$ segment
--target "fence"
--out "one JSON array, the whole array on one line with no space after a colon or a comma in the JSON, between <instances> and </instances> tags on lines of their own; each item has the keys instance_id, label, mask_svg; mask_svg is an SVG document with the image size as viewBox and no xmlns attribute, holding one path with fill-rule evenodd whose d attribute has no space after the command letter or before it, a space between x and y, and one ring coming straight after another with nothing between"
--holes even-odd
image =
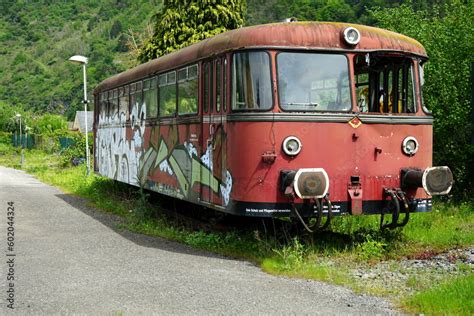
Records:
<instances>
[{"instance_id":1,"label":"fence","mask_svg":"<svg viewBox=\"0 0 474 316\"><path fill-rule=\"evenodd\" d=\"M29 149L35 148L40 149L47 151L53 151L59 147L60 150L66 149L74 144L75 142L73 138L65 137L57 137L37 135L30 135L26 136L26 134L21 135L13 134L11 137L13 147L21 147Z\"/></svg>"},{"instance_id":2,"label":"fence","mask_svg":"<svg viewBox=\"0 0 474 316\"><path fill-rule=\"evenodd\" d=\"M29 149L33 148L35 145L35 138L31 135L22 134L21 136L17 134L13 134L12 137L12 145L15 147L21 147Z\"/></svg>"}]
</instances>

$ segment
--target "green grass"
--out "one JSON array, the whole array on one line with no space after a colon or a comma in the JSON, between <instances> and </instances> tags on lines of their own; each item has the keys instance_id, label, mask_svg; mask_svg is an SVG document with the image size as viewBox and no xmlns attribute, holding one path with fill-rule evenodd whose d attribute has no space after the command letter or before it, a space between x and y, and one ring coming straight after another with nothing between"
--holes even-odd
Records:
<instances>
[{"instance_id":1,"label":"green grass","mask_svg":"<svg viewBox=\"0 0 474 316\"><path fill-rule=\"evenodd\" d=\"M420 313L435 315L474 315L474 274L471 274L451 280L447 280L439 285L432 288L420 292L403 301L404 306L409 312Z\"/></svg>"},{"instance_id":2,"label":"green grass","mask_svg":"<svg viewBox=\"0 0 474 316\"><path fill-rule=\"evenodd\" d=\"M388 296L399 303L400 289L384 287L362 283L351 274L352 269L359 267L368 267L384 260L396 260L403 257L420 257L449 250L456 247L466 247L474 244L474 218L473 203L448 204L435 202L433 212L412 214L410 221L403 229L379 231L379 216L350 216L336 217L333 221L331 231L312 235L289 236L277 238L263 230L240 230L232 229L226 232L213 231L209 232L190 230L162 214L159 205L151 205L148 201L147 194L137 188L95 175L85 176L85 166L63 168L61 158L57 155L49 155L39 150L24 150L24 165L20 166L20 151L4 145L0 144L0 165L22 169L34 175L42 181L58 187L66 192L86 198L92 206L120 216L124 219L120 224L124 229L152 236L157 236L180 242L189 246L233 257L248 259L260 265L265 272L297 278L314 279L350 287L359 292ZM407 279L404 285L420 293L401 302L402 306L412 311L424 312L427 307L420 305L425 300L423 294L439 282L433 279L429 272ZM463 289L472 291L472 276L464 281L447 281L445 288ZM463 295L460 300L466 299Z\"/></svg>"}]
</instances>

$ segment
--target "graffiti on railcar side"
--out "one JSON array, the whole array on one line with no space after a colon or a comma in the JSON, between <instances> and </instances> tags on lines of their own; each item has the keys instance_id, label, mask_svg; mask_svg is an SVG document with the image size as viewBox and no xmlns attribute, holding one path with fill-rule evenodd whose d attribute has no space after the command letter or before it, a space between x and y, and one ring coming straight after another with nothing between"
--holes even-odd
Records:
<instances>
[{"instance_id":1,"label":"graffiti on railcar side","mask_svg":"<svg viewBox=\"0 0 474 316\"><path fill-rule=\"evenodd\" d=\"M145 133L146 105L137 103L131 108L130 119L130 127L125 127L126 117L125 113L110 115L100 112L96 140L96 158L98 162L99 173L107 177L138 186L143 186L156 191L176 197L197 200L200 194L192 189L197 184L209 187L214 194L220 194L224 205L228 205L232 188L232 176L228 170L221 171L213 170L212 145L208 146L202 155L198 156L198 150L193 143L197 139L189 139L183 143L179 143L179 128L175 125L169 126L168 135L161 135L159 126L153 127L147 137L148 145L145 139ZM175 178L178 186L174 188L168 184L156 183L148 178L158 172L162 173Z\"/></svg>"},{"instance_id":2,"label":"graffiti on railcar side","mask_svg":"<svg viewBox=\"0 0 474 316\"><path fill-rule=\"evenodd\" d=\"M107 177L135 185L139 185L139 176L138 172L140 163L143 153L143 137L145 129L146 106L140 106L136 103L132 108L130 117L131 125L131 135L127 136L130 132L125 128L126 116L123 112L119 114L108 115L104 112L99 114L99 128L97 129L96 152L96 158L98 162L99 173Z\"/></svg>"}]
</instances>

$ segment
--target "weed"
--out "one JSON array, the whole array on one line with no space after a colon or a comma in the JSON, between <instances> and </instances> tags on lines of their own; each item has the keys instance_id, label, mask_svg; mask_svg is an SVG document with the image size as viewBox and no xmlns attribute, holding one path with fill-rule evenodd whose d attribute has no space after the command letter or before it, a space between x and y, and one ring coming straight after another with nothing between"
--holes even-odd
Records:
<instances>
[{"instance_id":1,"label":"weed","mask_svg":"<svg viewBox=\"0 0 474 316\"><path fill-rule=\"evenodd\" d=\"M187 235L184 240L186 244L199 248L203 248L213 250L218 250L223 244L221 236L217 234L212 233L208 233L201 231L191 233Z\"/></svg>"},{"instance_id":2,"label":"weed","mask_svg":"<svg viewBox=\"0 0 474 316\"><path fill-rule=\"evenodd\" d=\"M283 262L282 266L282 270L287 271L294 269L300 268L304 261L306 250L305 246L299 241L298 237L294 237L291 241L289 245L285 245L279 249L272 249L279 257Z\"/></svg>"},{"instance_id":3,"label":"weed","mask_svg":"<svg viewBox=\"0 0 474 316\"><path fill-rule=\"evenodd\" d=\"M385 248L387 247L387 243L378 240L374 240L371 235L367 235L365 242L358 245L356 250L359 258L363 260L380 259L384 256L385 252Z\"/></svg>"},{"instance_id":4,"label":"weed","mask_svg":"<svg viewBox=\"0 0 474 316\"><path fill-rule=\"evenodd\" d=\"M152 207L148 201L148 199L150 195L142 188L140 188L137 192L136 205L134 209L135 212L138 220L142 220L148 218L150 218L153 213L153 211Z\"/></svg>"}]
</instances>

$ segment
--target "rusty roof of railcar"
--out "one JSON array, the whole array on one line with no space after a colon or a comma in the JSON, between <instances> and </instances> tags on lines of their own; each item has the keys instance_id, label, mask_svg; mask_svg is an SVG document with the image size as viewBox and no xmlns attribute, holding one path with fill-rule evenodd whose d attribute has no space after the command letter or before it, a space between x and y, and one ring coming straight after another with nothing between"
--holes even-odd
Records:
<instances>
[{"instance_id":1,"label":"rusty roof of railcar","mask_svg":"<svg viewBox=\"0 0 474 316\"><path fill-rule=\"evenodd\" d=\"M284 22L245 27L222 33L156 59L152 60L109 78L100 83L93 92L97 93L118 86L176 67L228 51L240 49L263 48L280 48L352 51L365 52L376 51L389 51L407 53L426 57L426 52L423 46L416 40L397 33L369 26L345 23L323 22ZM357 45L352 47L345 44L340 33L349 26L357 28L361 34L361 40Z\"/></svg>"}]
</instances>

